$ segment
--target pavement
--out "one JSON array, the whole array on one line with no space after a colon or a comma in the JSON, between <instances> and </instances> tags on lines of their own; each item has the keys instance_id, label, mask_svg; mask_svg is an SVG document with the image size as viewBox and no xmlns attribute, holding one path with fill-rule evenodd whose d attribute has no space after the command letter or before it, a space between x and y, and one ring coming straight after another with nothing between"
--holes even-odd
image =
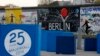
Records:
<instances>
[{"instance_id":1,"label":"pavement","mask_svg":"<svg viewBox=\"0 0 100 56\"><path fill-rule=\"evenodd\" d=\"M81 44L82 42L82 49L80 50L77 49L76 54L75 55L65 54L57 54L54 52L49 52L43 51L41 52L41 56L100 56L100 55L99 53L98 55L96 51L84 51L84 40L82 40ZM76 42L77 42L77 41L76 40ZM77 48L77 45L76 46Z\"/></svg>"},{"instance_id":2,"label":"pavement","mask_svg":"<svg viewBox=\"0 0 100 56\"><path fill-rule=\"evenodd\" d=\"M75 55L65 54L57 54L54 52L49 52L43 51L41 52L41 56L100 56L100 54L96 54L98 53L95 51L89 51L77 50L77 53Z\"/></svg>"}]
</instances>

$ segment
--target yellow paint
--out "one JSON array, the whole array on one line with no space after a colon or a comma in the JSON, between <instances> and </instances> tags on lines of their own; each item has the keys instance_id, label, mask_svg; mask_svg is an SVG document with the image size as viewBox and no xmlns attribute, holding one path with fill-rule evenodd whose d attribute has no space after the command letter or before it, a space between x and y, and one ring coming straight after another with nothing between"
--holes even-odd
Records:
<instances>
[{"instance_id":1,"label":"yellow paint","mask_svg":"<svg viewBox=\"0 0 100 56\"><path fill-rule=\"evenodd\" d=\"M21 20L20 15L22 15L22 9L20 8L11 8L7 7L6 9L5 7L5 13L6 21L5 19L6 24L21 24ZM13 18L13 22L11 22L11 15L12 13L14 17Z\"/></svg>"}]
</instances>

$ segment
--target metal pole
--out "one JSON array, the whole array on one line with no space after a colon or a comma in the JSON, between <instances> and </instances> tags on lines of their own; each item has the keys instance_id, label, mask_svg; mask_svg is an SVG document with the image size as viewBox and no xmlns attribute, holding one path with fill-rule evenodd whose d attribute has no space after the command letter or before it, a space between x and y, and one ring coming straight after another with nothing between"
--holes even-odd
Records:
<instances>
[{"instance_id":1,"label":"metal pole","mask_svg":"<svg viewBox=\"0 0 100 56\"><path fill-rule=\"evenodd\" d=\"M82 48L82 31L79 27L77 37L77 49L81 50Z\"/></svg>"}]
</instances>

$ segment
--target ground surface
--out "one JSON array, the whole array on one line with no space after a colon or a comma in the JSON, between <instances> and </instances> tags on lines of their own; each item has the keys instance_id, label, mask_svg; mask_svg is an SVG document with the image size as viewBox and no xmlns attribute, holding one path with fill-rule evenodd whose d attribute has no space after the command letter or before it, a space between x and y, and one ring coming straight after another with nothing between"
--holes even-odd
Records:
<instances>
[{"instance_id":1,"label":"ground surface","mask_svg":"<svg viewBox=\"0 0 100 56\"><path fill-rule=\"evenodd\" d=\"M77 51L76 55L69 55L57 54L54 52L49 52L43 51L41 52L41 56L100 56L100 55L99 53L98 55L96 51L84 51L84 40L82 40L82 50L77 50ZM77 42L77 41L76 40L76 42Z\"/></svg>"},{"instance_id":2,"label":"ground surface","mask_svg":"<svg viewBox=\"0 0 100 56\"><path fill-rule=\"evenodd\" d=\"M97 54L97 52L93 51L88 52L90 51L87 52L87 51L78 50L76 54L77 55L67 55L63 54L65 55L61 54L57 54L54 52L48 52L42 51L41 56L100 56L100 54Z\"/></svg>"}]
</instances>

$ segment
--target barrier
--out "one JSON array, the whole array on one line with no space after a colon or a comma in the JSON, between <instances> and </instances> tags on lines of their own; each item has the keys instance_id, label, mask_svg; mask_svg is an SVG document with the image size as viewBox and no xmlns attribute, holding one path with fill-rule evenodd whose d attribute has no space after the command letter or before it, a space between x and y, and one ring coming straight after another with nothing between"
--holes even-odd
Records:
<instances>
[{"instance_id":1,"label":"barrier","mask_svg":"<svg viewBox=\"0 0 100 56\"><path fill-rule=\"evenodd\" d=\"M69 32L64 32L64 34L63 32L61 36L57 36L56 39L56 53L59 54L59 53L64 54L75 54L76 52L76 42L75 38L73 34Z\"/></svg>"},{"instance_id":2,"label":"barrier","mask_svg":"<svg viewBox=\"0 0 100 56\"><path fill-rule=\"evenodd\" d=\"M42 40L41 41L42 45L41 43L42 48L41 46L42 51L55 52L56 52L56 36L57 36L63 32L61 31L51 31L53 30L50 31L46 30L42 30Z\"/></svg>"},{"instance_id":3,"label":"barrier","mask_svg":"<svg viewBox=\"0 0 100 56\"><path fill-rule=\"evenodd\" d=\"M15 55L20 56L40 56L40 43L41 39L40 36L41 38L41 33L40 26L38 25L22 25L24 24L20 25L10 24L8 25L0 25L0 37L1 35L0 40L0 49L1 47L0 52L0 56L17 56Z\"/></svg>"},{"instance_id":4,"label":"barrier","mask_svg":"<svg viewBox=\"0 0 100 56\"><path fill-rule=\"evenodd\" d=\"M42 39L41 44L42 42L42 48L41 46L42 51L55 52L56 52L56 45L57 43L56 42L57 36L73 36L73 33L69 32L57 31L52 31L42 30ZM76 48L75 46L74 48ZM75 40L75 39L74 38L74 40ZM74 45L75 45L75 44L74 43Z\"/></svg>"},{"instance_id":5,"label":"barrier","mask_svg":"<svg viewBox=\"0 0 100 56\"><path fill-rule=\"evenodd\" d=\"M98 33L96 37L97 39L97 53L100 54L100 33L99 34Z\"/></svg>"},{"instance_id":6,"label":"barrier","mask_svg":"<svg viewBox=\"0 0 100 56\"><path fill-rule=\"evenodd\" d=\"M50 52L56 52L56 36L57 36L63 32L61 31L47 31L47 51Z\"/></svg>"},{"instance_id":7,"label":"barrier","mask_svg":"<svg viewBox=\"0 0 100 56\"><path fill-rule=\"evenodd\" d=\"M84 50L87 51L96 51L97 49L97 39L95 38L85 38L84 43Z\"/></svg>"},{"instance_id":8,"label":"barrier","mask_svg":"<svg viewBox=\"0 0 100 56\"><path fill-rule=\"evenodd\" d=\"M47 51L47 40L48 42L47 37L47 30L42 30L41 37L42 35L41 40L41 50L43 51Z\"/></svg>"}]
</instances>

